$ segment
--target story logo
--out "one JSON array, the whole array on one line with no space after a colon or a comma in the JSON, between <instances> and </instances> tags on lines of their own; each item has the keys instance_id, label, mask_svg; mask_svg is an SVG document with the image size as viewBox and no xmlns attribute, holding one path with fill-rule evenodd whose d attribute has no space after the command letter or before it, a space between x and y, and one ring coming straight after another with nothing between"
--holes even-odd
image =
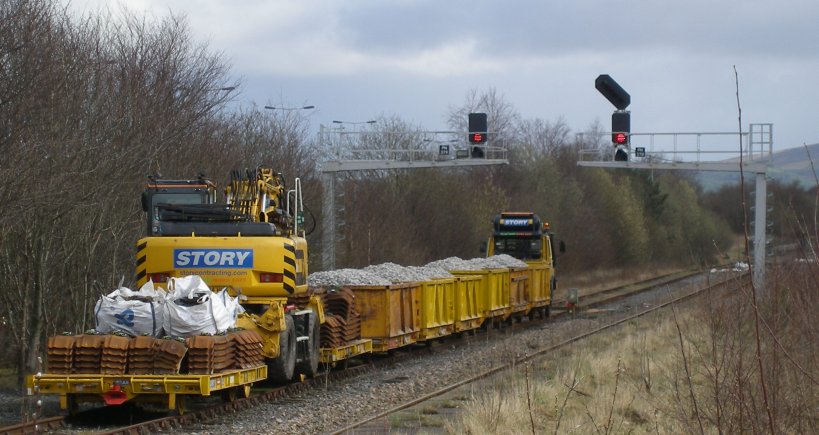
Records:
<instances>
[{"instance_id":1,"label":"story logo","mask_svg":"<svg viewBox=\"0 0 819 435\"><path fill-rule=\"evenodd\" d=\"M516 218L506 218L508 219L504 219L503 224L509 226L526 226L530 225L529 221L528 219Z\"/></svg>"},{"instance_id":2,"label":"story logo","mask_svg":"<svg viewBox=\"0 0 819 435\"><path fill-rule=\"evenodd\" d=\"M174 268L253 268L253 249L174 249Z\"/></svg>"}]
</instances>

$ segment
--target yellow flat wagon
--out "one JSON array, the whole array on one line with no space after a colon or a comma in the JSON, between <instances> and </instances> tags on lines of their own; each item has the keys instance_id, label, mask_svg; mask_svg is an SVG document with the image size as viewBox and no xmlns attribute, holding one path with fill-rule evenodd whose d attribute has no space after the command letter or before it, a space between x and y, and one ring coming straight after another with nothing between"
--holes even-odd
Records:
<instances>
[{"instance_id":1,"label":"yellow flat wagon","mask_svg":"<svg viewBox=\"0 0 819 435\"><path fill-rule=\"evenodd\" d=\"M337 347L331 348L320 348L320 362L333 366L340 362L346 361L352 358L362 355L372 353L373 349L373 342L369 339L359 339Z\"/></svg>"},{"instance_id":2,"label":"yellow flat wagon","mask_svg":"<svg viewBox=\"0 0 819 435\"><path fill-rule=\"evenodd\" d=\"M76 412L78 405L82 403L100 403L108 405L118 405L128 402L145 402L166 404L168 409L183 413L185 409L184 400L185 396L210 396L215 393L223 393L225 398L246 397L250 395L250 388L253 383L266 379L267 375L267 365L257 367L231 370L213 374L132 375L122 374L50 374L32 375L27 377L28 394L58 394L60 398L60 407L72 413Z\"/></svg>"}]
</instances>

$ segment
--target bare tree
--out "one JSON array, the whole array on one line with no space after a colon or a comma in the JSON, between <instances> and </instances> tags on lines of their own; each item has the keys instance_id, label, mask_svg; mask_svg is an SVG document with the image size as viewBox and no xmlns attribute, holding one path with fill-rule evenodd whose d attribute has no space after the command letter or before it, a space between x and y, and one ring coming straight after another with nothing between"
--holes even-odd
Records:
<instances>
[{"instance_id":1,"label":"bare tree","mask_svg":"<svg viewBox=\"0 0 819 435\"><path fill-rule=\"evenodd\" d=\"M4 156L0 164L0 199L5 204L0 216L0 255L5 261L0 271L0 298L11 327L8 331L20 377L33 369L45 335L66 327L76 331L90 326L90 307L101 291L110 290L124 275L133 275L133 244L142 229L138 198L141 182L148 170L187 164L220 123L220 109L228 97L221 90L228 70L220 58L191 43L184 21L172 17L154 25L124 13L114 21L107 17L74 18L54 0L12 0L0 4L0 150Z\"/></svg>"},{"instance_id":2,"label":"bare tree","mask_svg":"<svg viewBox=\"0 0 819 435\"><path fill-rule=\"evenodd\" d=\"M448 122L449 127L455 131L467 132L468 128L468 113L487 113L489 144L503 146L509 144L515 137L515 133L520 120L520 115L511 103L495 88L492 87L480 93L477 89L470 90L461 105L457 107L450 107L449 111Z\"/></svg>"},{"instance_id":3,"label":"bare tree","mask_svg":"<svg viewBox=\"0 0 819 435\"><path fill-rule=\"evenodd\" d=\"M555 156L560 148L570 145L569 135L571 131L564 119L560 118L553 122L546 121L541 119L536 118L521 121L518 125L517 130L517 141L518 145L515 149L515 157L522 161L529 161L537 157L544 156Z\"/></svg>"}]
</instances>

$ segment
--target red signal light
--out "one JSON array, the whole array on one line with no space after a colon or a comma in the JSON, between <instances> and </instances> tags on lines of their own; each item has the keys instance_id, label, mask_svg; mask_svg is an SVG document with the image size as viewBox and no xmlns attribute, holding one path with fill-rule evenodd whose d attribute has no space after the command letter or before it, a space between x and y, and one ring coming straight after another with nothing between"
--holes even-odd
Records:
<instances>
[{"instance_id":1,"label":"red signal light","mask_svg":"<svg viewBox=\"0 0 819 435\"><path fill-rule=\"evenodd\" d=\"M626 145L628 142L628 134L623 132L617 132L612 134L612 142L616 145Z\"/></svg>"},{"instance_id":2,"label":"red signal light","mask_svg":"<svg viewBox=\"0 0 819 435\"><path fill-rule=\"evenodd\" d=\"M471 133L470 136L470 142L473 143L482 143L486 141L485 135L482 133Z\"/></svg>"}]
</instances>

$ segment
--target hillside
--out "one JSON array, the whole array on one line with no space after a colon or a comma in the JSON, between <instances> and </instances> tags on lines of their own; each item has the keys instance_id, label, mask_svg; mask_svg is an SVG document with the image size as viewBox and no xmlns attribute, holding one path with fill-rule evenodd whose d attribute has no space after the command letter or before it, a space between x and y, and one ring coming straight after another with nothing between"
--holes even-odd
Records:
<instances>
[{"instance_id":1,"label":"hillside","mask_svg":"<svg viewBox=\"0 0 819 435\"><path fill-rule=\"evenodd\" d=\"M804 188L816 186L816 179L811 164L811 158L819 173L819 143L810 145L790 148L773 153L773 163L769 171L769 178L787 184L796 182ZM706 191L714 191L727 184L735 184L739 182L739 173L700 172L696 178ZM726 161L735 161L738 159L730 159Z\"/></svg>"}]
</instances>

